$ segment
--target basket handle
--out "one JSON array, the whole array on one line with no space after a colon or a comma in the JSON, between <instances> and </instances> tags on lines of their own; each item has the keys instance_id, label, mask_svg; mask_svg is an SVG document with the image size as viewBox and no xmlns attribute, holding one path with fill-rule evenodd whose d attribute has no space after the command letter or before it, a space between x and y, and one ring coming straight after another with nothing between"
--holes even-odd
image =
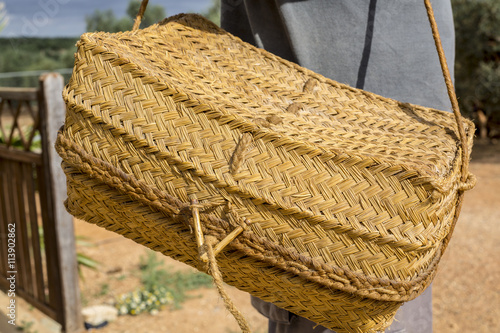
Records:
<instances>
[{"instance_id":1,"label":"basket handle","mask_svg":"<svg viewBox=\"0 0 500 333\"><path fill-rule=\"evenodd\" d=\"M461 142L462 154L461 182L465 183L470 175L468 173L469 155L467 143L467 139L464 128L464 123L459 108L458 102L453 84L443 49L434 14L430 0L424 0L426 9L437 51L448 93L451 103L453 112L458 126L459 138Z\"/></svg>"},{"instance_id":2,"label":"basket handle","mask_svg":"<svg viewBox=\"0 0 500 333\"><path fill-rule=\"evenodd\" d=\"M138 30L143 16L147 6L149 0L142 0L138 13L134 22L134 24L132 29L133 31Z\"/></svg>"}]
</instances>

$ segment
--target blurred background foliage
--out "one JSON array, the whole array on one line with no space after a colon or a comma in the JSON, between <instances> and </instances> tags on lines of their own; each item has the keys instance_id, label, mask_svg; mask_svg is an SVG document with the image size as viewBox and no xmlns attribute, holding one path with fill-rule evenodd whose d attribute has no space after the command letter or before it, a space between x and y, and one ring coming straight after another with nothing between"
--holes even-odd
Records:
<instances>
[{"instance_id":1,"label":"blurred background foliage","mask_svg":"<svg viewBox=\"0 0 500 333\"><path fill-rule=\"evenodd\" d=\"M29 72L34 71L54 71L63 68L72 68L74 61L74 57L76 38L0 38L0 79L0 86L17 87L34 87L38 86L38 74L31 75ZM19 72L18 76L12 72ZM6 75L11 72L13 75ZM7 77L2 77L3 73ZM68 74L65 78L69 78Z\"/></svg>"},{"instance_id":2,"label":"blurred background foliage","mask_svg":"<svg viewBox=\"0 0 500 333\"><path fill-rule=\"evenodd\" d=\"M486 121L485 130L490 137L500 137L500 0L451 0L454 12L456 36L456 51L455 74L456 88L462 113L480 123ZM64 75L68 79L70 70L73 65L73 56L78 35L73 38L0 38L0 86L37 86L38 75L13 77L2 77L2 73L44 70L49 71L67 68L68 74ZM86 17L87 31L103 31L112 32L130 30L140 5L140 0L130 0L125 17L116 17L113 12L96 10L93 14ZM141 29L168 16L168 9L151 2L148 6L141 24ZM206 11L201 14L218 24L220 23L220 0L212 0Z\"/></svg>"},{"instance_id":3,"label":"blurred background foliage","mask_svg":"<svg viewBox=\"0 0 500 333\"><path fill-rule=\"evenodd\" d=\"M126 16L119 18L115 16L112 10L108 10L104 11L96 10L93 14L86 17L86 30L90 32L96 31L117 32L130 30L132 27L142 1L137 0L133 0L129 2L126 12ZM161 5L149 4L141 21L140 29L158 22L167 17L165 9Z\"/></svg>"},{"instance_id":4,"label":"blurred background foliage","mask_svg":"<svg viewBox=\"0 0 500 333\"><path fill-rule=\"evenodd\" d=\"M454 14L456 37L456 50L455 73L456 90L462 112L466 115L475 119L480 127L486 126L480 136L500 137L500 0L452 0Z\"/></svg>"}]
</instances>

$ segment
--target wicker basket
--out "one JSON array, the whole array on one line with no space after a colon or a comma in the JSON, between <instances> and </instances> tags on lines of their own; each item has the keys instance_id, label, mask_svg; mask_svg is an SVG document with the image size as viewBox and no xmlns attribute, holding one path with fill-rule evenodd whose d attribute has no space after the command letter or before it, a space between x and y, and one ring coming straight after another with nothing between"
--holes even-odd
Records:
<instances>
[{"instance_id":1,"label":"wicker basket","mask_svg":"<svg viewBox=\"0 0 500 333\"><path fill-rule=\"evenodd\" d=\"M68 107L66 121L58 136L57 149L62 158L68 184L67 208L72 215L105 228L195 267L200 267L199 241L193 229L200 220L202 234L223 241L231 233L229 245L219 245L217 260L225 282L339 332L363 332L381 330L388 326L401 304L418 296L430 283L458 216L463 191L472 186L472 177L460 177L464 162L456 122L451 113L398 102L340 84L245 43L197 15L178 15L146 29L113 34L91 33L83 35L78 45L73 75L63 94ZM470 121L463 119L466 137L465 147L470 151L474 129Z\"/></svg>"}]
</instances>

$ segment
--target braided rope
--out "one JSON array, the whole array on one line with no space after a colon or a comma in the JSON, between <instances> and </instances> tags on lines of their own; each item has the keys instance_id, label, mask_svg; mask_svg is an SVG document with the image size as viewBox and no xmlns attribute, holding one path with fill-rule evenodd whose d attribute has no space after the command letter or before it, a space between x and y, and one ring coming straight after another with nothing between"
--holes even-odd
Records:
<instances>
[{"instance_id":1,"label":"braided rope","mask_svg":"<svg viewBox=\"0 0 500 333\"><path fill-rule=\"evenodd\" d=\"M243 333L250 333L251 331L247 321L241 312L237 308L234 304L225 290L223 283L222 275L219 269L215 256L213 245L217 243L217 238L210 236L206 236L206 245L208 257L208 261L209 267L208 271L213 278L216 288L223 301L226 308L233 316L235 318Z\"/></svg>"},{"instance_id":2,"label":"braided rope","mask_svg":"<svg viewBox=\"0 0 500 333\"><path fill-rule=\"evenodd\" d=\"M139 27L143 16L147 6L149 0L143 0L141 3L138 14L137 14L132 30L137 30Z\"/></svg>"},{"instance_id":3,"label":"braided rope","mask_svg":"<svg viewBox=\"0 0 500 333\"><path fill-rule=\"evenodd\" d=\"M461 181L465 183L469 177L468 169L469 159L469 155L466 136L462 119L454 87L449 70L440 37L432 6L429 0L424 0L426 9L437 51L442 71L447 88L447 90L451 103L454 115L456 119L462 151L461 153L462 157Z\"/></svg>"}]
</instances>

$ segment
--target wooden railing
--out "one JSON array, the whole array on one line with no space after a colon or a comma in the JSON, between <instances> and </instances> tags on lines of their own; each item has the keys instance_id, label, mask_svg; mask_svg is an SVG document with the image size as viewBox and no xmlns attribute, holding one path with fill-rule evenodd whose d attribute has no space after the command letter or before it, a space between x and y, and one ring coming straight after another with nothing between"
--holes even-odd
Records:
<instances>
[{"instance_id":1,"label":"wooden railing","mask_svg":"<svg viewBox=\"0 0 500 333\"><path fill-rule=\"evenodd\" d=\"M64 175L60 167L60 161L53 147L57 131L64 121L64 105L61 97L63 81L59 74L48 74L40 78L39 88L0 88L0 288L15 302L15 297L21 297L53 319L61 324L63 332L80 332L82 327L73 224L72 217L64 210L63 203L66 192Z\"/></svg>"}]
</instances>

